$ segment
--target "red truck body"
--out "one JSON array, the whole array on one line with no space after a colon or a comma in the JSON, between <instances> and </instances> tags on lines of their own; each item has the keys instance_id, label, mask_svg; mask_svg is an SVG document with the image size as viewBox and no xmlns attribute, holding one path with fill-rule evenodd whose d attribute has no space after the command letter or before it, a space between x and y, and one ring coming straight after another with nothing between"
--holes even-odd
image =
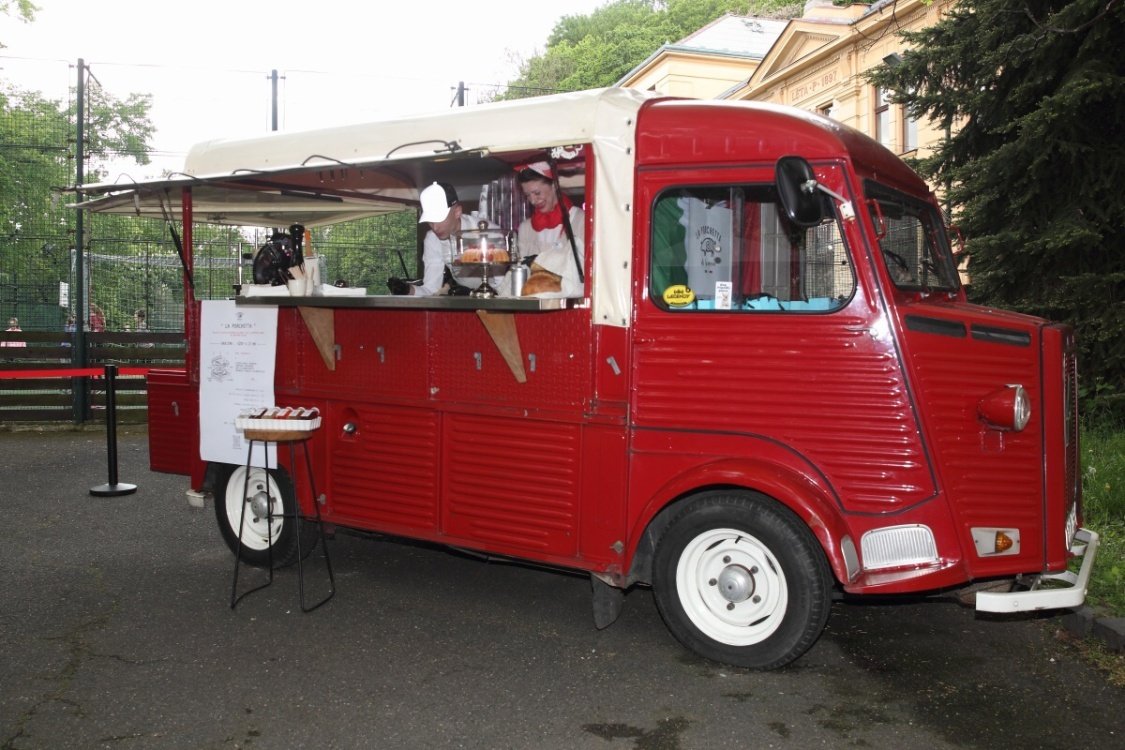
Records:
<instances>
[{"instance_id":1,"label":"red truck body","mask_svg":"<svg viewBox=\"0 0 1125 750\"><path fill-rule=\"evenodd\" d=\"M903 162L866 136L818 116L767 106L640 98L632 112L628 181L586 140L577 196L585 207L585 297L555 309L498 311L513 320L526 379L521 383L473 309L315 304L332 309L336 362L329 370L298 308L310 300L278 301L277 403L318 407L325 421L309 443L326 522L591 573L596 601L615 613L619 591L636 583L653 584L662 613L679 640L712 659L768 668L795 659L820 633L832 591L857 595L929 592L984 581L1060 573L1094 536L1080 528L1075 344L1067 326L967 303L932 193ZM214 492L219 471L198 460L198 302L188 299L188 372L154 374L150 381L152 468L189 473L193 490ZM713 265L737 300L726 308L678 264L663 261L662 211L678 208L685 247L719 215L734 271ZM809 164L831 210L805 235L781 219L774 234L759 225L774 221L779 159L791 155ZM1085 577L1061 589L990 595L986 609L1013 610L1072 605L1083 597ZM599 235L599 221L626 226L627 247ZM435 158L411 162L424 178L442 178L442 164ZM192 184L183 188L184 234L190 238ZM607 294L625 301L619 320L602 308ZM489 155L510 165L530 152L521 148ZM765 609L741 621L735 614L753 603ZM656 282L668 269L685 284ZM777 548L791 546L803 551L790 561ZM814 268L809 259L824 252L831 262ZM708 218L697 226L682 217L694 212ZM313 499L298 492L298 502L311 513ZM282 184L289 173L279 169L268 182ZM744 559L739 535L753 539ZM300 489L303 469L288 467ZM292 184L308 184L295 169Z\"/></svg>"}]
</instances>

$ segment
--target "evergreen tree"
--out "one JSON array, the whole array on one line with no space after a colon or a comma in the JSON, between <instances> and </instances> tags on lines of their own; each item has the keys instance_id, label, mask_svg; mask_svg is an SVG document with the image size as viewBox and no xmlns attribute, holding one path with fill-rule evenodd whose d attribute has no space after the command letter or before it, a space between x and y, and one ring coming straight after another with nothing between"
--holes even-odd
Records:
<instances>
[{"instance_id":1,"label":"evergreen tree","mask_svg":"<svg viewBox=\"0 0 1125 750\"><path fill-rule=\"evenodd\" d=\"M983 303L1022 311L1075 325L1078 337L1085 408L1125 418L1125 204L1118 175L1125 173L1125 147L1116 128L1125 120L1125 59L1120 46L1125 33L1125 7L1120 0L1037 0L1017 5L999 0L964 0L936 26L903 35L911 46L898 66L881 68L869 77L874 83L892 89L915 117L928 116L953 135L916 166L934 184L948 186L948 200L967 239L972 298Z\"/></svg>"}]
</instances>

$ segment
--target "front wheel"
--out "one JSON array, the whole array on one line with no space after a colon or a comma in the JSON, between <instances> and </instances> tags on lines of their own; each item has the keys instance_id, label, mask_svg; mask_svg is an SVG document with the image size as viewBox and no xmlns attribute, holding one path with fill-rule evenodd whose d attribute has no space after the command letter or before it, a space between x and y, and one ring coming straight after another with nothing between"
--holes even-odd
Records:
<instances>
[{"instance_id":1,"label":"front wheel","mask_svg":"<svg viewBox=\"0 0 1125 750\"><path fill-rule=\"evenodd\" d=\"M652 577L657 606L669 630L683 645L708 659L737 666L756 669L775 669L796 659L815 643L827 621L831 595L831 576L823 552L807 526L788 509L759 494L734 492L718 492L702 495L691 501L673 520L657 544Z\"/></svg>"},{"instance_id":2,"label":"front wheel","mask_svg":"<svg viewBox=\"0 0 1125 750\"><path fill-rule=\"evenodd\" d=\"M250 467L248 482L246 466L224 464L219 467L213 488L216 517L222 536L232 552L238 552L240 523L242 529L241 560L250 565L264 568L269 566L272 546L272 559L274 567L283 567L296 561L297 549L294 515L297 510L297 502L292 483L284 472L275 469L267 471L260 467ZM301 524L301 547L306 553L312 549L316 541L314 524ZM272 506L272 523L267 512L267 505Z\"/></svg>"}]
</instances>

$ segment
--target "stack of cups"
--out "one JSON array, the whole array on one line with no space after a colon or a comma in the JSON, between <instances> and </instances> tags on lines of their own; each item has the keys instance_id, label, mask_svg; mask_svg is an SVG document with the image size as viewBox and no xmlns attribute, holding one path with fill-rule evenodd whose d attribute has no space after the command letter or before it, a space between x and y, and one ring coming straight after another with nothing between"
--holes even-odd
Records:
<instances>
[{"instance_id":1,"label":"stack of cups","mask_svg":"<svg viewBox=\"0 0 1125 750\"><path fill-rule=\"evenodd\" d=\"M315 255L306 259L306 264L305 268L308 285L307 293L311 296L318 296L322 294L322 269L326 264L323 256Z\"/></svg>"},{"instance_id":2,"label":"stack of cups","mask_svg":"<svg viewBox=\"0 0 1125 750\"><path fill-rule=\"evenodd\" d=\"M286 281L290 296L306 296L307 282L303 276L300 278L291 278Z\"/></svg>"}]
</instances>

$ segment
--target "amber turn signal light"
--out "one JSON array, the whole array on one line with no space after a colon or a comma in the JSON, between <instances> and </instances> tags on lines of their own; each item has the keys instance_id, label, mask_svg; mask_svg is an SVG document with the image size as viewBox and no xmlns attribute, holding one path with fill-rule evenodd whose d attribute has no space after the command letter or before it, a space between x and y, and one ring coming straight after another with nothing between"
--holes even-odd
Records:
<instances>
[{"instance_id":1,"label":"amber turn signal light","mask_svg":"<svg viewBox=\"0 0 1125 750\"><path fill-rule=\"evenodd\" d=\"M998 530L995 534L995 542L994 551L997 553L1001 553L1011 549L1015 541L1004 532Z\"/></svg>"}]
</instances>

